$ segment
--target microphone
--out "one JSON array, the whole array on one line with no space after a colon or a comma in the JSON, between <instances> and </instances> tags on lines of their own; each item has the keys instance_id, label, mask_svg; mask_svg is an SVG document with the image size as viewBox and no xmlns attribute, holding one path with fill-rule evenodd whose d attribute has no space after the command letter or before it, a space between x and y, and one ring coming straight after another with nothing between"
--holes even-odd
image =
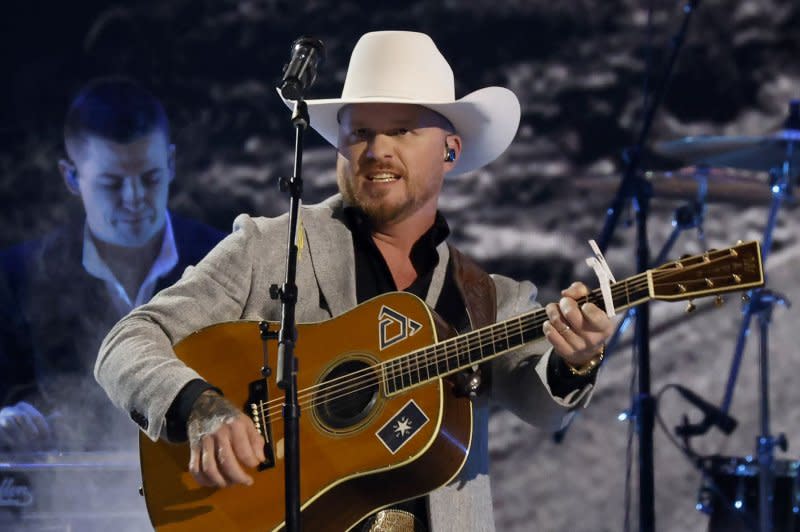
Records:
<instances>
[{"instance_id":1,"label":"microphone","mask_svg":"<svg viewBox=\"0 0 800 532\"><path fill-rule=\"evenodd\" d=\"M683 425L676 428L676 432L680 436L688 436L701 434L705 433L710 426L714 425L727 435L731 434L738 424L734 418L708 402L687 388L676 384L675 387L682 396L693 405L699 409L705 416L704 420L698 425L691 425L685 422Z\"/></svg>"},{"instance_id":2,"label":"microphone","mask_svg":"<svg viewBox=\"0 0 800 532\"><path fill-rule=\"evenodd\" d=\"M314 83L317 74L316 70L318 62L324 59L324 46L321 40L308 37L300 37L292 44L291 58L288 64L284 66L283 75L279 88L281 95L288 100L298 100L302 99L304 91Z\"/></svg>"}]
</instances>

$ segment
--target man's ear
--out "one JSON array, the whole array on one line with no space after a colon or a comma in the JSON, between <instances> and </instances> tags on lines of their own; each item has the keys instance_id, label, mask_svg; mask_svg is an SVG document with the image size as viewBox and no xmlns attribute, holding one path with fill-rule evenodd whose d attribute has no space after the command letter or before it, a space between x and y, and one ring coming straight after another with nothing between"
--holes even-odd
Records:
<instances>
[{"instance_id":1,"label":"man's ear","mask_svg":"<svg viewBox=\"0 0 800 532\"><path fill-rule=\"evenodd\" d=\"M59 159L58 167L66 186L70 193L76 195L80 195L80 189L78 179L77 167L70 161L66 159Z\"/></svg>"},{"instance_id":2,"label":"man's ear","mask_svg":"<svg viewBox=\"0 0 800 532\"><path fill-rule=\"evenodd\" d=\"M169 181L171 182L174 180L176 172L176 147L174 144L170 144L168 150L169 150L167 163L169 174Z\"/></svg>"},{"instance_id":3,"label":"man's ear","mask_svg":"<svg viewBox=\"0 0 800 532\"><path fill-rule=\"evenodd\" d=\"M446 150L452 154L452 157L447 157L445 161L446 168L445 171L446 172L453 168L458 160L462 150L462 145L460 136L456 134L448 134L445 138L445 142Z\"/></svg>"}]
</instances>

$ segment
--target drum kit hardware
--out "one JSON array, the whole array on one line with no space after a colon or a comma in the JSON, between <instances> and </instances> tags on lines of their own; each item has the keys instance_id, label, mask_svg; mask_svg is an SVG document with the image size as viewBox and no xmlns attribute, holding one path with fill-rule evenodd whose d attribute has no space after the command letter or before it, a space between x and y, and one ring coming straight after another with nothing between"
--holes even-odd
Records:
<instances>
[{"instance_id":1,"label":"drum kit hardware","mask_svg":"<svg viewBox=\"0 0 800 532\"><path fill-rule=\"evenodd\" d=\"M709 530L714 531L739 532L759 530L757 521L760 505L759 496L760 466L752 456L740 457L714 456L704 459L701 468L704 473L698 495L697 509L709 514ZM774 483L774 499L771 505L774 530L795 532L800 529L800 460L774 460L771 473Z\"/></svg>"},{"instance_id":2,"label":"drum kit hardware","mask_svg":"<svg viewBox=\"0 0 800 532\"><path fill-rule=\"evenodd\" d=\"M769 205L772 199L771 189L762 178L757 177L755 172L712 167L700 164L673 171L646 171L641 174L652 186L653 196L657 198L681 200L691 200L703 195L706 203L716 203L746 205ZM584 190L591 193L612 194L618 186L618 178L612 174L602 176L582 176L570 181L578 190Z\"/></svg>"},{"instance_id":3,"label":"drum kit hardware","mask_svg":"<svg viewBox=\"0 0 800 532\"><path fill-rule=\"evenodd\" d=\"M653 197L686 200L673 214L672 231L652 265L657 265L666 261L675 242L684 230L696 229L702 247L706 248L703 227L706 204L715 203L770 206L762 238L762 257L764 265L771 250L773 234L781 206L792 203L800 167L800 100L793 100L789 106L789 115L780 131L760 136L727 137L721 136L693 136L655 144L654 152L683 164L683 168L673 171L645 171L637 175L647 181ZM774 459L775 446L786 451L787 443L784 434L774 436L770 433L768 370L768 332L773 308L777 305L790 306L789 300L783 295L765 287L750 291L742 296L743 315L723 400L715 415L727 418L752 318L757 317L759 324L759 417L760 433L756 438L756 457L736 458L715 456L697 460L696 464L703 477L696 508L710 515L708 532L800 532L800 463ZM591 192L611 192L619 187L618 180L609 176L580 177L571 182L580 190ZM686 424L675 429L693 456L688 438L705 434L713 423ZM607 358L612 353L636 312L634 308L628 310L606 345ZM561 441L565 435L563 429L555 434L555 442Z\"/></svg>"},{"instance_id":4,"label":"drum kit hardware","mask_svg":"<svg viewBox=\"0 0 800 532\"><path fill-rule=\"evenodd\" d=\"M765 264L771 250L773 234L781 207L792 200L800 168L800 99L790 102L789 115L780 131L760 136L727 137L721 136L692 136L656 144L655 152L690 166L675 172L647 172L643 175L651 182L654 197L681 198L691 201L676 211L673 223L675 229L662 249L656 262L662 263L681 230L696 228L702 239L702 224L706 202L769 203L768 215L762 238L762 256ZM759 326L759 428L753 457L740 458L714 456L697 462L703 476L697 508L710 514L709 531L800 532L800 480L797 461L775 460L774 453L776 446L786 451L786 437L770 433L768 335L773 308L777 305L790 306L784 295L765 287L750 291L744 301L743 317L720 410L725 416L729 411L745 345L752 319L757 317ZM587 178L579 181L579 188L599 190L603 187ZM744 175L744 171L767 173L767 180ZM620 327L609 343L613 345L628 319L620 321Z\"/></svg>"},{"instance_id":5,"label":"drum kit hardware","mask_svg":"<svg viewBox=\"0 0 800 532\"><path fill-rule=\"evenodd\" d=\"M784 129L775 133L762 136L727 137L723 136L692 136L677 140L658 144L655 149L662 155L672 158L689 161L711 167L734 168L759 172L772 172L776 167L774 163L787 164L796 168L800 162L800 153L794 149L800 139L800 129Z\"/></svg>"}]
</instances>

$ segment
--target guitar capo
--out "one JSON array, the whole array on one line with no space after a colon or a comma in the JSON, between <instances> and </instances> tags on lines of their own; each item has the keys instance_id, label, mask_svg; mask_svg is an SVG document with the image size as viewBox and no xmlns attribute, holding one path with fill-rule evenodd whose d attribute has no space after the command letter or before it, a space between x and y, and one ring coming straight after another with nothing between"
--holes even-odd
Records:
<instances>
[{"instance_id":1,"label":"guitar capo","mask_svg":"<svg viewBox=\"0 0 800 532\"><path fill-rule=\"evenodd\" d=\"M595 240L588 241L594 253L594 257L590 257L586 259L587 266L592 267L598 279L607 316L612 319L616 314L611 289L610 283L616 283L616 280Z\"/></svg>"}]
</instances>

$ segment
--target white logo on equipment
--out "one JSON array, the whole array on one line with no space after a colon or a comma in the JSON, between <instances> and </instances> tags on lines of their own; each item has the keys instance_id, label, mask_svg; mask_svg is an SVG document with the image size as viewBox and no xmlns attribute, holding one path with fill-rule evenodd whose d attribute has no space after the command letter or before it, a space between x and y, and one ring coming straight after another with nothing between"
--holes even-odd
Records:
<instances>
[{"instance_id":1,"label":"white logo on equipment","mask_svg":"<svg viewBox=\"0 0 800 532\"><path fill-rule=\"evenodd\" d=\"M379 315L379 329L380 349L382 350L403 340L415 334L422 328L422 324L419 323L384 305L381 308Z\"/></svg>"},{"instance_id":2,"label":"white logo on equipment","mask_svg":"<svg viewBox=\"0 0 800 532\"><path fill-rule=\"evenodd\" d=\"M394 454L416 435L429 421L428 417L416 403L412 398L378 429L375 434L390 453Z\"/></svg>"},{"instance_id":3,"label":"white logo on equipment","mask_svg":"<svg viewBox=\"0 0 800 532\"><path fill-rule=\"evenodd\" d=\"M412 423L407 417L403 417L397 421L393 428L396 435L401 438L405 437L412 429Z\"/></svg>"}]
</instances>

